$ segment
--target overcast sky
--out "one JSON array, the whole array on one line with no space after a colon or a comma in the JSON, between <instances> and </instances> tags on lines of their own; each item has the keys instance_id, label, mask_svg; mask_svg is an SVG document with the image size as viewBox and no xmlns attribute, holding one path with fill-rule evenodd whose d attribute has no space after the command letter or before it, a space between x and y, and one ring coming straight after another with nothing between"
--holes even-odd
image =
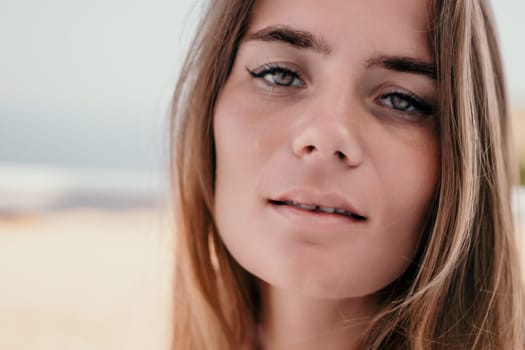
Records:
<instances>
[{"instance_id":1,"label":"overcast sky","mask_svg":"<svg viewBox=\"0 0 525 350\"><path fill-rule=\"evenodd\" d=\"M163 160L162 146L165 139L165 114L182 58L194 28L199 8L195 1L185 0L0 0L0 162L45 163L70 166L149 168L158 166ZM525 47L522 36L525 32L525 0L493 0L513 105L525 105Z\"/></svg>"}]
</instances>

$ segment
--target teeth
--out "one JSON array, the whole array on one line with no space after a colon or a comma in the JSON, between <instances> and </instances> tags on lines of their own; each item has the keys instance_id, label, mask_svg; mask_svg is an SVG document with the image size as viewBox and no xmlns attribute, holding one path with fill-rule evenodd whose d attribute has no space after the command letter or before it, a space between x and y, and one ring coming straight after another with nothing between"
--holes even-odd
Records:
<instances>
[{"instance_id":1,"label":"teeth","mask_svg":"<svg viewBox=\"0 0 525 350\"><path fill-rule=\"evenodd\" d=\"M355 218L359 219L363 219L362 218L357 216L354 214L343 209L337 208L325 207L321 207L316 205L304 204L298 202L292 201L283 201L282 203L286 205L294 206L301 209L317 212L321 212L331 214L337 214Z\"/></svg>"},{"instance_id":2,"label":"teeth","mask_svg":"<svg viewBox=\"0 0 525 350\"><path fill-rule=\"evenodd\" d=\"M322 207L315 205L304 204L297 202L291 201L287 201L286 204L295 206L296 207L307 210L314 211L318 211L332 214L333 213L338 209L326 207Z\"/></svg>"},{"instance_id":3,"label":"teeth","mask_svg":"<svg viewBox=\"0 0 525 350\"><path fill-rule=\"evenodd\" d=\"M319 207L319 210L322 212L329 213L331 214L335 212L335 208Z\"/></svg>"},{"instance_id":4,"label":"teeth","mask_svg":"<svg viewBox=\"0 0 525 350\"><path fill-rule=\"evenodd\" d=\"M290 201L282 201L281 203L285 205L290 205L301 209L308 210L315 212L320 212L330 214L337 214L360 220L364 220L365 218L350 212L343 209L337 208L321 207L317 205L313 204L303 204L298 202Z\"/></svg>"},{"instance_id":5,"label":"teeth","mask_svg":"<svg viewBox=\"0 0 525 350\"><path fill-rule=\"evenodd\" d=\"M335 209L335 213L343 215L347 215L349 214L346 210L337 208Z\"/></svg>"},{"instance_id":6,"label":"teeth","mask_svg":"<svg viewBox=\"0 0 525 350\"><path fill-rule=\"evenodd\" d=\"M307 210L314 210L316 209L316 205L313 205L301 204L300 203L295 206L298 206L300 208Z\"/></svg>"}]
</instances>

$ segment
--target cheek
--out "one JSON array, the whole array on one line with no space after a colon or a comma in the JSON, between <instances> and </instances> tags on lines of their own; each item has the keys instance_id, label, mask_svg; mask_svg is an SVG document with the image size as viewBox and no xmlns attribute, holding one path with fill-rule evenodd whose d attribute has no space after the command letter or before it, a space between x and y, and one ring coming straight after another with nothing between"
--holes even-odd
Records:
<instances>
[{"instance_id":1,"label":"cheek","mask_svg":"<svg viewBox=\"0 0 525 350\"><path fill-rule=\"evenodd\" d=\"M393 238L390 243L407 253L413 254L414 247L419 238L429 206L431 200L437 185L439 174L439 153L438 142L431 130L421 129L413 134L409 143L391 143L386 149L390 152L384 154L378 165L378 171L380 191L383 195L378 215L386 233L394 233ZM402 249L404 242L411 243L405 244L406 248Z\"/></svg>"},{"instance_id":2,"label":"cheek","mask_svg":"<svg viewBox=\"0 0 525 350\"><path fill-rule=\"evenodd\" d=\"M411 142L391 145L387 154L381 165L382 169L377 173L381 175L381 182L385 187L385 193L388 193L392 215L398 215L411 221L422 217L436 187L439 173L439 153L437 140L430 130L423 129L414 134Z\"/></svg>"},{"instance_id":3,"label":"cheek","mask_svg":"<svg viewBox=\"0 0 525 350\"><path fill-rule=\"evenodd\" d=\"M407 269L414 257L429 207L437 185L439 174L439 141L430 129L411 128L405 137L401 134L394 135L386 133L376 136L368 149L370 158L369 180L372 187L368 188L368 198L375 208L374 215L367 240L363 244L359 259L363 264L362 274L369 282L368 291L381 289L395 280ZM349 251L353 248L348 246Z\"/></svg>"},{"instance_id":4,"label":"cheek","mask_svg":"<svg viewBox=\"0 0 525 350\"><path fill-rule=\"evenodd\" d=\"M236 83L227 83L216 105L214 119L214 131L218 169L218 172L232 172L239 175L255 172L255 166L264 162L282 142L285 137L283 124L279 122L279 116L264 103L264 99L258 98L245 87L233 85Z\"/></svg>"},{"instance_id":5,"label":"cheek","mask_svg":"<svg viewBox=\"0 0 525 350\"><path fill-rule=\"evenodd\" d=\"M227 84L216 105L213 125L215 138L216 160L215 205L215 219L221 238L232 255L246 270L253 271L255 262L264 260L263 252L270 250L259 248L269 245L261 231L257 231L255 225L258 221L256 214L264 200L258 197L256 190L263 173L262 169L283 139L282 128L272 129L265 112L259 101L240 89Z\"/></svg>"}]
</instances>

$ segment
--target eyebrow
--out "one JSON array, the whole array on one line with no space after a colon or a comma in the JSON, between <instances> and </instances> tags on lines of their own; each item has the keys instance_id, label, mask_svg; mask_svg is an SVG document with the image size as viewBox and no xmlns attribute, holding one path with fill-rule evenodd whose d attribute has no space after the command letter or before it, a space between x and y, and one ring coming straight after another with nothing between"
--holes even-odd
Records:
<instances>
[{"instance_id":1,"label":"eyebrow","mask_svg":"<svg viewBox=\"0 0 525 350\"><path fill-rule=\"evenodd\" d=\"M415 58L402 56L393 56L379 55L366 61L366 68L380 67L398 72L410 73L423 75L433 80L437 80L436 64Z\"/></svg>"},{"instance_id":2,"label":"eyebrow","mask_svg":"<svg viewBox=\"0 0 525 350\"><path fill-rule=\"evenodd\" d=\"M255 32L247 34L244 40L249 41L282 42L301 49L309 49L321 54L328 55L332 52L330 45L322 38L307 31L295 29L284 25L269 26ZM433 80L437 80L436 64L412 57L402 56L397 56L379 55L367 60L365 68L380 67L398 72L410 73L423 75Z\"/></svg>"},{"instance_id":3,"label":"eyebrow","mask_svg":"<svg viewBox=\"0 0 525 350\"><path fill-rule=\"evenodd\" d=\"M291 28L287 26L269 26L255 32L247 34L245 41L265 41L269 42L274 41L287 43L297 48L306 49L310 49L318 53L326 55L330 54L331 49L325 40L307 31L304 31Z\"/></svg>"}]
</instances>

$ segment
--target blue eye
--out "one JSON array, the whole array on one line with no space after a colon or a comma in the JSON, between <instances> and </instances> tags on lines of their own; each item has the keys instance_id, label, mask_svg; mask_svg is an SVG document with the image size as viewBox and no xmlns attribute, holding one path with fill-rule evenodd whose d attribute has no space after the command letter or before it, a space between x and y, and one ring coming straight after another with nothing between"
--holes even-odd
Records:
<instances>
[{"instance_id":1,"label":"blue eye","mask_svg":"<svg viewBox=\"0 0 525 350\"><path fill-rule=\"evenodd\" d=\"M262 66L253 70L246 68L250 75L255 78L263 79L268 84L272 86L287 87L303 87L304 83L301 79L299 74L292 69L283 66L272 64L266 64Z\"/></svg>"},{"instance_id":2,"label":"blue eye","mask_svg":"<svg viewBox=\"0 0 525 350\"><path fill-rule=\"evenodd\" d=\"M393 109L397 111L409 113L420 113L425 115L429 115L435 113L435 109L433 105L423 100L418 97L413 93L408 93L394 92L385 94L379 97L379 101L385 106Z\"/></svg>"}]
</instances>

